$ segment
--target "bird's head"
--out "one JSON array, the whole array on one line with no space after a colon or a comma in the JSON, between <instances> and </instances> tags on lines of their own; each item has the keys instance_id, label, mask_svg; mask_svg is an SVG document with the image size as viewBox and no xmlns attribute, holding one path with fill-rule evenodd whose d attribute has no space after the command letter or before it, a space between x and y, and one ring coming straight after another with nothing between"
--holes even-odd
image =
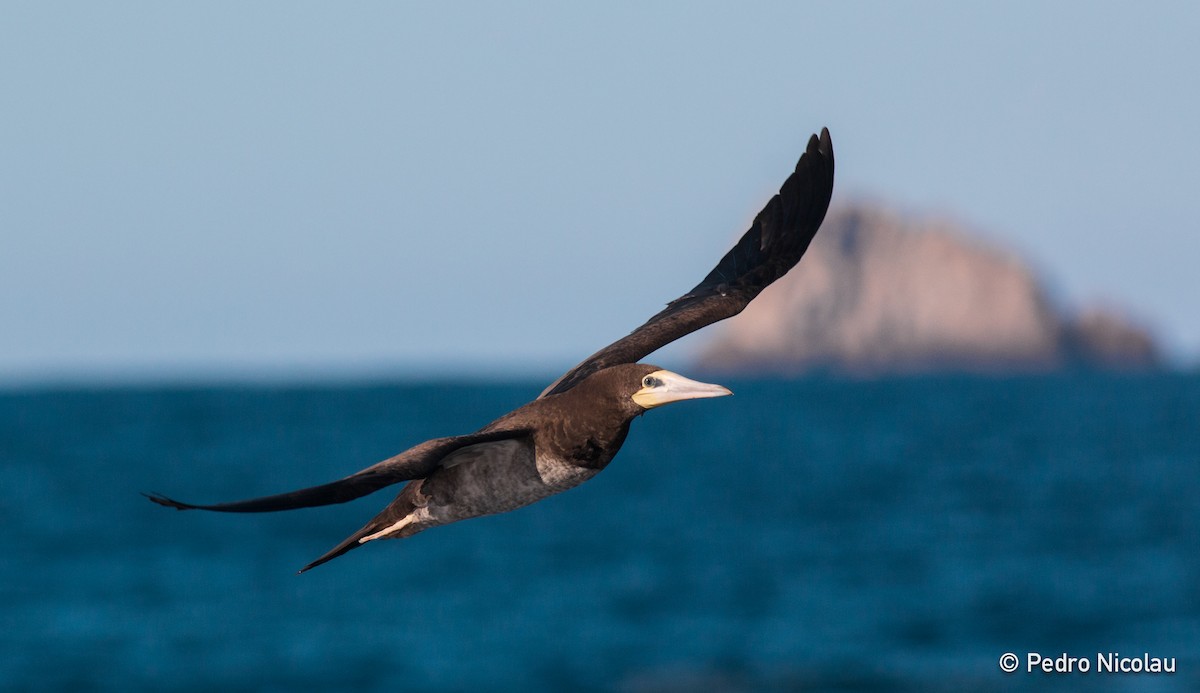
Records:
<instances>
[{"instance_id":1,"label":"bird's head","mask_svg":"<svg viewBox=\"0 0 1200 693\"><path fill-rule=\"evenodd\" d=\"M647 410L678 401L732 395L731 391L722 386L695 381L668 370L650 364L624 364L601 370L588 378L588 385L597 386L618 397L631 414L640 414Z\"/></svg>"},{"instance_id":2,"label":"bird's head","mask_svg":"<svg viewBox=\"0 0 1200 693\"><path fill-rule=\"evenodd\" d=\"M643 364L643 370L648 371L640 377L637 390L630 397L637 405L647 410L670 403L683 400L726 396L734 394L722 385L705 383L689 379L671 371Z\"/></svg>"}]
</instances>

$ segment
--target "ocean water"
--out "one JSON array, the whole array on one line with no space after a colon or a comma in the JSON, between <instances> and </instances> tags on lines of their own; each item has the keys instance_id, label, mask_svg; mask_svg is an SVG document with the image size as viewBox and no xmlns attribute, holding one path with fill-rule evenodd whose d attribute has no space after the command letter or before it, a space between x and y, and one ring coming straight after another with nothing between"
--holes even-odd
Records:
<instances>
[{"instance_id":1,"label":"ocean water","mask_svg":"<svg viewBox=\"0 0 1200 693\"><path fill-rule=\"evenodd\" d=\"M1003 379L958 377L857 381L731 382L734 398L677 404L641 418L612 466L587 484L527 508L432 530L407 540L368 545L301 576L294 572L360 526L395 495L390 488L346 505L264 515L182 513L152 505L137 493L153 490L200 503L272 493L335 479L430 437L470 431L536 395L543 383L30 389L0 393L0 688L6 690L139 690L1004 691L1009 690L1200 691L1200 376L1070 376ZM1108 674L1095 671L1096 653L1175 658L1175 674ZM1092 671L1049 674L1024 670L1029 652L1087 657ZM997 661L1006 651L1019 655L1021 669L1004 675Z\"/></svg>"}]
</instances>

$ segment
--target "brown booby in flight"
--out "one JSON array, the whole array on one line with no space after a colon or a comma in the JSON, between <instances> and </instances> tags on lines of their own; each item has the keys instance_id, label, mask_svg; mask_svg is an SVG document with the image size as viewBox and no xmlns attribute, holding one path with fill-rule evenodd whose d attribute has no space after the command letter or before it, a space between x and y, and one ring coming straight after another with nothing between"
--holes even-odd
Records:
<instances>
[{"instance_id":1,"label":"brown booby in flight","mask_svg":"<svg viewBox=\"0 0 1200 693\"><path fill-rule=\"evenodd\" d=\"M151 501L168 507L228 512L267 512L340 503L356 499L390 485L408 481L394 501L359 530L300 571L307 570L372 540L405 538L429 528L469 518L512 510L578 485L600 472L620 450L633 419L650 409L676 401L729 395L725 387L697 382L658 367L636 362L659 348L698 329L741 312L750 301L798 262L823 221L831 198L834 175L834 156L827 128L812 136L794 171L755 219L751 227L700 283L628 335L595 353L547 387L538 398L468 435L432 439L338 481L273 496L209 505L188 504L158 495L148 495Z\"/></svg>"}]
</instances>

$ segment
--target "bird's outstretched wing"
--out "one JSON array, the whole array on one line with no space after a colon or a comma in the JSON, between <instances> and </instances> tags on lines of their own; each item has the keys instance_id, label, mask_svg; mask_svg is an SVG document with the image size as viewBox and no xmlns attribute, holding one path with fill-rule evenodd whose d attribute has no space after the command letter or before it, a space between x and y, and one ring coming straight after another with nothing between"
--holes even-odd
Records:
<instances>
[{"instance_id":1,"label":"bird's outstretched wing","mask_svg":"<svg viewBox=\"0 0 1200 693\"><path fill-rule=\"evenodd\" d=\"M825 217L832 194L834 175L834 157L829 131L823 128L820 136L812 136L794 171L758 215L749 229L703 281L631 333L590 356L546 388L541 397L566 391L592 373L609 366L635 362L665 345L708 325L739 313L767 286L786 273L800 260Z\"/></svg>"},{"instance_id":2,"label":"bird's outstretched wing","mask_svg":"<svg viewBox=\"0 0 1200 693\"><path fill-rule=\"evenodd\" d=\"M252 499L207 505L185 503L157 494L143 494L153 502L181 510L194 509L225 512L269 512L342 503L359 498L390 485L427 476L435 470L448 455L464 447L501 440L523 438L531 432L525 429L483 431L461 436L432 439L338 481L285 493Z\"/></svg>"}]
</instances>

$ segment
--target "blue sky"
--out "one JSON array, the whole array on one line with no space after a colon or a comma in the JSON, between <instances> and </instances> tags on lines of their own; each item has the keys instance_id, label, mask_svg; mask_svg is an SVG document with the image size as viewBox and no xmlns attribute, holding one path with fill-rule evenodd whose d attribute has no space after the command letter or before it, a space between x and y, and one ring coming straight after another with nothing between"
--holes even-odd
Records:
<instances>
[{"instance_id":1,"label":"blue sky","mask_svg":"<svg viewBox=\"0 0 1200 693\"><path fill-rule=\"evenodd\" d=\"M572 363L632 328L703 276L787 175L810 133L829 125L838 155L836 200L879 199L919 213L948 214L1017 249L1051 277L1063 301L1113 303L1144 317L1184 359L1200 354L1200 310L1196 310L1200 207L1195 162L1200 160L1200 5L1075 3L683 3L574 4L215 3L5 4L0 13L0 379L151 373L165 374L472 370L478 373L549 372ZM683 359L686 343L657 360Z\"/></svg>"}]
</instances>

